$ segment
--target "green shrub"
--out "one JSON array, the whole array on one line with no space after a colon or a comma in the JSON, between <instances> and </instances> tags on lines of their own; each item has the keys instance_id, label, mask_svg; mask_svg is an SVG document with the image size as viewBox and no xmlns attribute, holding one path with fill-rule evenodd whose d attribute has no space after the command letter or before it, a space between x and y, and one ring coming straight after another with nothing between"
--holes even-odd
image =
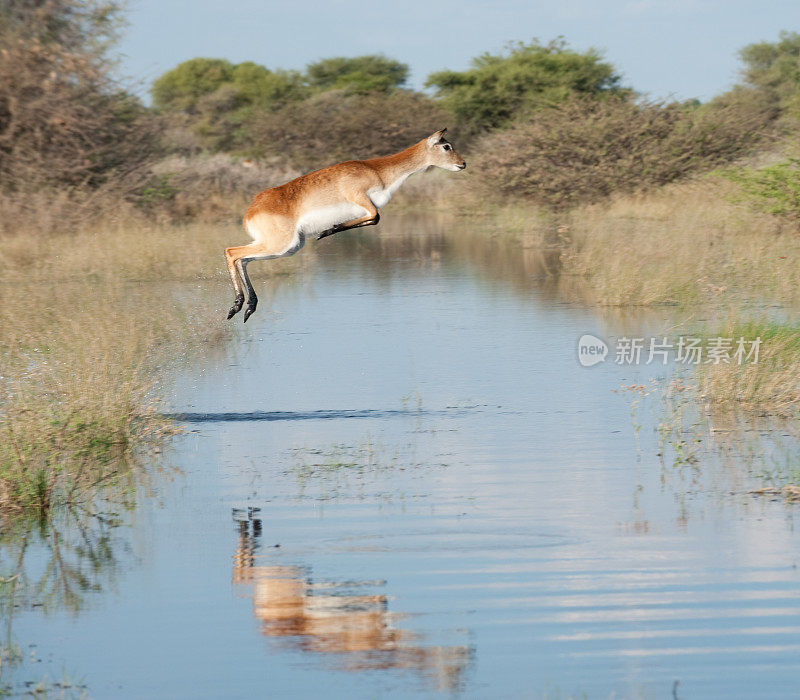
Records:
<instances>
[{"instance_id":1,"label":"green shrub","mask_svg":"<svg viewBox=\"0 0 800 700\"><path fill-rule=\"evenodd\" d=\"M781 217L800 229L800 158L790 158L771 166L758 169L740 168L723 171L722 175L739 186L742 199L755 209Z\"/></svg>"},{"instance_id":2,"label":"green shrub","mask_svg":"<svg viewBox=\"0 0 800 700\"><path fill-rule=\"evenodd\" d=\"M156 207L174 199L178 190L170 181L171 175L167 175L151 174L147 181L142 187L139 193L139 202L142 207L147 209Z\"/></svg>"}]
</instances>

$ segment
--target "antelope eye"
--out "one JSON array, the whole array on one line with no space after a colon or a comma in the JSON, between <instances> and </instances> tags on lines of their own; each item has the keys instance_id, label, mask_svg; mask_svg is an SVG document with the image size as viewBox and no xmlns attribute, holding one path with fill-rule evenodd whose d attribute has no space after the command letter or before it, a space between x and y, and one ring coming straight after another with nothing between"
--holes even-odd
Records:
<instances>
[{"instance_id":1,"label":"antelope eye","mask_svg":"<svg viewBox=\"0 0 800 700\"><path fill-rule=\"evenodd\" d=\"M445 151L447 151L451 150L451 146L449 144L445 144L443 147Z\"/></svg>"}]
</instances>

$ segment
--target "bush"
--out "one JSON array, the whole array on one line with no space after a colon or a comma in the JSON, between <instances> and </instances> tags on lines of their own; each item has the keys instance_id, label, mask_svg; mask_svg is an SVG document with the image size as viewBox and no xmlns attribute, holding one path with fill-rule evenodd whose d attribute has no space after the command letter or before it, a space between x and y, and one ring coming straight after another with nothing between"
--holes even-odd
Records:
<instances>
[{"instance_id":1,"label":"bush","mask_svg":"<svg viewBox=\"0 0 800 700\"><path fill-rule=\"evenodd\" d=\"M246 129L247 136L241 146L256 156L277 156L283 158L292 166L304 171L318 168L346 159L360 159L390 154L404 149L436 130L447 126L448 114L427 97L416 93L400 91L391 94L347 95L337 91L324 93L303 102L288 105L275 113L256 115Z\"/></svg>"},{"instance_id":2,"label":"bush","mask_svg":"<svg viewBox=\"0 0 800 700\"><path fill-rule=\"evenodd\" d=\"M223 59L196 58L184 62L167 72L155 81L151 89L154 104L160 111L168 127L164 134L164 147L171 152L190 154L203 150L219 151L232 150L237 132L253 110L271 111L279 108L288 102L304 99L310 92L301 74L294 71L272 70L251 61L235 64Z\"/></svg>"},{"instance_id":3,"label":"bush","mask_svg":"<svg viewBox=\"0 0 800 700\"><path fill-rule=\"evenodd\" d=\"M139 205L152 214L172 220L201 218L205 220L224 219L239 220L242 212L255 194L265 188L282 184L299 175L298 171L292 170L279 163L261 162L236 158L228 154L220 153L189 157L171 156L154 165L152 176L140 192Z\"/></svg>"},{"instance_id":4,"label":"bush","mask_svg":"<svg viewBox=\"0 0 800 700\"><path fill-rule=\"evenodd\" d=\"M482 139L474 158L479 185L485 192L507 196L524 196L552 209L561 209L602 199L616 192L633 192L665 184L728 162L753 148L764 129L767 118L762 112L732 108L699 109L676 103L633 102L620 99L597 100L577 97L557 106L533 113L507 130L493 133Z\"/></svg>"},{"instance_id":5,"label":"bush","mask_svg":"<svg viewBox=\"0 0 800 700\"><path fill-rule=\"evenodd\" d=\"M723 171L722 175L739 186L742 198L755 209L783 218L800 230L800 158L792 158L761 169L740 168Z\"/></svg>"}]
</instances>

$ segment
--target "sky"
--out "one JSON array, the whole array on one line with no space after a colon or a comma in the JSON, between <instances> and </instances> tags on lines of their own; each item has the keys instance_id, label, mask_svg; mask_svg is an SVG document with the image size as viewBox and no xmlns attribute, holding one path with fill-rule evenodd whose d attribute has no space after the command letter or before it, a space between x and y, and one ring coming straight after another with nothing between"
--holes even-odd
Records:
<instances>
[{"instance_id":1,"label":"sky","mask_svg":"<svg viewBox=\"0 0 800 700\"><path fill-rule=\"evenodd\" d=\"M405 0L401 2L350 0L279 0L129 0L128 27L119 46L122 74L141 82L140 94L145 94L152 80L179 63L194 57L221 57L234 62L253 61L271 68L299 69L320 58L382 53L410 65L412 87L421 88L428 73L443 69L462 70L468 68L471 58L485 52L500 52L508 41L550 40L561 35L575 49L597 48L623 75L624 84L653 98L710 99L735 83L739 72L738 49L752 42L776 40L781 29L800 31L800 0L480 0Z\"/></svg>"}]
</instances>

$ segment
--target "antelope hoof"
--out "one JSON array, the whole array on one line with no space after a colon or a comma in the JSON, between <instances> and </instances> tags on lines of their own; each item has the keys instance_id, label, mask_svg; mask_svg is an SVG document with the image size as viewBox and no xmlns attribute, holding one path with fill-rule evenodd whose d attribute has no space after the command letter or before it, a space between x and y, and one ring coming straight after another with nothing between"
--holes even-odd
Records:
<instances>
[{"instance_id":1,"label":"antelope hoof","mask_svg":"<svg viewBox=\"0 0 800 700\"><path fill-rule=\"evenodd\" d=\"M249 303L244 315L243 322L246 323L249 317L255 312L257 304L257 300Z\"/></svg>"},{"instance_id":2,"label":"antelope hoof","mask_svg":"<svg viewBox=\"0 0 800 700\"><path fill-rule=\"evenodd\" d=\"M241 310L244 302L244 294L240 295L236 295L235 301L228 313L227 318L229 320L237 313Z\"/></svg>"}]
</instances>

